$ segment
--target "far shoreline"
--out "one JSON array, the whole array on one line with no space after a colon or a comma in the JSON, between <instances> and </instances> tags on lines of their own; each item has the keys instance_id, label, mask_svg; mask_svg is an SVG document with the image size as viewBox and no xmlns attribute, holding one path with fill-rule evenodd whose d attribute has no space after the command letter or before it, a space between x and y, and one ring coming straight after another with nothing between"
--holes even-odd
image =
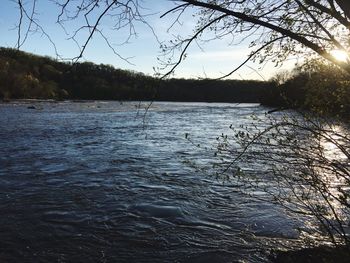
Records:
<instances>
[{"instance_id":1,"label":"far shoreline","mask_svg":"<svg viewBox=\"0 0 350 263\"><path fill-rule=\"evenodd\" d=\"M202 103L213 104L217 103L224 104L251 104L263 106L268 106L269 105L265 105L260 102L240 102L232 101L234 102L220 101L190 101L168 100L118 100L88 99L67 99L63 100L47 99L1 99L0 104L17 103L15 102L22 103L60 103L64 102L73 103L81 103L104 102L118 102L122 103L126 102L149 103L153 103L157 102L164 103Z\"/></svg>"}]
</instances>

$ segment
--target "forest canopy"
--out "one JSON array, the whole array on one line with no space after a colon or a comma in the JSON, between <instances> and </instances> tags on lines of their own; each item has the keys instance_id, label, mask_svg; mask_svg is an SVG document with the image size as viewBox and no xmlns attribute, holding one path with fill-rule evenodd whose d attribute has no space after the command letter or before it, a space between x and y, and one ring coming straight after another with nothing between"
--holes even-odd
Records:
<instances>
[{"instance_id":1,"label":"forest canopy","mask_svg":"<svg viewBox=\"0 0 350 263\"><path fill-rule=\"evenodd\" d=\"M78 63L63 63L48 57L43 57L8 48L0 48L0 96L4 99L77 99L100 100L148 100L181 101L234 102L259 102L265 90L270 88L273 83L253 80L224 80L220 81L187 79L170 79L162 80L137 72L117 69L110 65L96 64L90 62Z\"/></svg>"}]
</instances>

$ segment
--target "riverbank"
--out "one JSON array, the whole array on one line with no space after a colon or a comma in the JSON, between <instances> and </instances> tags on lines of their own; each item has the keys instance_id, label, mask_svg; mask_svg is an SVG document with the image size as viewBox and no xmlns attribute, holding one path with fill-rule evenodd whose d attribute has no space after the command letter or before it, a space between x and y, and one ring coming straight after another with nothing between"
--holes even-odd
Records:
<instances>
[{"instance_id":1,"label":"riverbank","mask_svg":"<svg viewBox=\"0 0 350 263\"><path fill-rule=\"evenodd\" d=\"M296 262L303 263L345 263L349 262L350 258L350 248L345 246L336 248L334 247L320 246L320 247L300 249L301 250L281 251L274 251L271 255L271 261L275 263L292 263Z\"/></svg>"}]
</instances>

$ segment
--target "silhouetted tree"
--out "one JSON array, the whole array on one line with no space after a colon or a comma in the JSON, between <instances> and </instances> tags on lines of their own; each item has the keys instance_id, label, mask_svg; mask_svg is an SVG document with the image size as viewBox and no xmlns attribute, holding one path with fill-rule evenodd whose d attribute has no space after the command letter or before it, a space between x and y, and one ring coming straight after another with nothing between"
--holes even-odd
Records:
<instances>
[{"instance_id":1,"label":"silhouetted tree","mask_svg":"<svg viewBox=\"0 0 350 263\"><path fill-rule=\"evenodd\" d=\"M174 68L181 62L190 45L201 40L205 42L206 33L215 35L210 39L219 39L229 35L232 39L252 37L251 47L255 47L248 59L256 59L261 63L268 61L273 61L277 64L282 62L290 55L301 54L305 56L310 50L339 67L350 73L350 61L339 61L330 53L336 49L349 53L349 33L350 27L349 12L349 5L347 0L260 0L206 1L184 0L170 12L179 12L180 15L188 9L194 7L198 10L197 23L192 35L186 37L180 36L168 46L164 46L164 51L176 49L181 51L180 58L173 64Z\"/></svg>"}]
</instances>

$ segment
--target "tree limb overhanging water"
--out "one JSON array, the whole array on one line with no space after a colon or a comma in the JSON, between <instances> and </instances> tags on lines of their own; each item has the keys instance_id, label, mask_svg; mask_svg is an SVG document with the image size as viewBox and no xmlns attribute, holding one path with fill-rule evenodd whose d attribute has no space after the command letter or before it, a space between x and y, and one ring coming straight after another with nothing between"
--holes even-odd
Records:
<instances>
[{"instance_id":1,"label":"tree limb overhanging water","mask_svg":"<svg viewBox=\"0 0 350 263\"><path fill-rule=\"evenodd\" d=\"M233 130L231 135L223 135L219 138L216 155L223 161L216 168L217 174L240 183L242 187L241 191L248 195L280 205L294 217L302 220L306 217L313 218L313 222L308 226L313 230L301 228L301 232L306 231L307 236L311 237L317 242L328 241L337 246L342 245L349 245L350 195L350 139L348 127L341 123L327 119L301 114L296 116L292 113L287 116L269 116L267 121L257 119L250 125ZM260 168L259 173L255 168Z\"/></svg>"}]
</instances>

